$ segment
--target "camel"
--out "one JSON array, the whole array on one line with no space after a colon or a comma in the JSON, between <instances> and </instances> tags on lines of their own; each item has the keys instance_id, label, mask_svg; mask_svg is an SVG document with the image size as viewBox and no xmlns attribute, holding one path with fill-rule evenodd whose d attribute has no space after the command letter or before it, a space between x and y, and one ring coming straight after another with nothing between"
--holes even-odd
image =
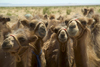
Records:
<instances>
[{"instance_id":1,"label":"camel","mask_svg":"<svg viewBox=\"0 0 100 67\"><path fill-rule=\"evenodd\" d=\"M93 8L87 9L89 8L85 8L81 9L82 14L87 17L91 18L94 13L94 9Z\"/></svg>"},{"instance_id":2,"label":"camel","mask_svg":"<svg viewBox=\"0 0 100 67\"><path fill-rule=\"evenodd\" d=\"M34 34L38 37L38 39L35 43L34 45L35 49L31 49L34 51L32 55L32 60L33 58L32 62L33 62L31 66L34 67L40 67L39 64L39 60L37 64L37 57L36 59L37 55L38 55L41 60L41 65L40 63L41 67L45 67L46 65L45 57L44 52L43 48L42 50L43 43L43 38L45 37L46 33L46 31L47 23L41 21L33 20L32 20L30 24L29 22L30 30L32 31L36 31ZM33 26L36 25L36 27ZM34 29L35 30L33 30L33 29ZM39 31L37 31L37 30L38 30ZM41 52L42 51L42 54Z\"/></svg>"},{"instance_id":3,"label":"camel","mask_svg":"<svg viewBox=\"0 0 100 67\"><path fill-rule=\"evenodd\" d=\"M39 64L43 67L45 67L45 63L46 63L44 59L45 59L43 51L42 50L42 54L41 52L43 43L42 38L45 36L46 32L46 26L47 24L41 21L37 20L29 20L31 21L27 20L22 20L24 21L20 21L25 25L23 26L27 26L28 27L30 32L28 33L31 35L36 35L38 39L37 40L34 44L34 48L33 45L29 45L31 46L31 50L27 50L26 55L29 51L31 53L29 53L31 57L30 56L29 62L31 62L27 65L29 66L33 66L38 67L37 64L38 66L38 62L36 61L40 61L38 59L41 59L41 64ZM23 67L23 65L26 65L22 63L23 62L25 61L22 61L22 62L20 62L16 65L19 66L21 65ZM40 54L39 58L37 58L38 53L39 54L40 52ZM21 53L23 53L22 51ZM33 41L34 41L34 40L33 39ZM23 42L23 41L22 40L22 42ZM27 44L27 43L26 42L26 44ZM33 54L32 55L32 53L33 53ZM27 55L26 56L27 58ZM41 57L42 58L40 58L40 57ZM44 57L44 58L43 59L43 57ZM25 62L25 63L26 63L27 62ZM26 67L27 67L28 66L26 66Z\"/></svg>"},{"instance_id":4,"label":"camel","mask_svg":"<svg viewBox=\"0 0 100 67\"><path fill-rule=\"evenodd\" d=\"M100 38L99 40L100 32L99 34L100 30L100 15L98 14L93 14L92 18L95 20L93 24L90 26L91 32L91 38L94 45L94 49L98 57L100 58Z\"/></svg>"},{"instance_id":5,"label":"camel","mask_svg":"<svg viewBox=\"0 0 100 67\"><path fill-rule=\"evenodd\" d=\"M26 67L22 65L25 65L26 63L24 61L28 62L27 61L25 58L27 58L27 54L28 48L27 48L29 43L34 41L38 38L35 36L30 35L30 31L27 29L19 29L16 31L14 31L8 35L8 36L4 41L2 45L2 47L3 51L8 52L14 55L16 60L16 61L14 61L14 57L10 56L8 56L9 54L7 56L8 58L7 57L6 62L5 60L4 62L5 58L4 59L5 55L4 56L3 58L3 55L1 54L0 53L0 58L2 55L2 61L0 61L1 62L2 62L0 65L2 67L6 67L5 62L7 63L6 64L10 67L16 67L17 65L17 67L21 66L22 67ZM7 60L8 59L9 59L9 63L10 62L8 65ZM20 62L17 61L22 61ZM13 63L15 62L17 63ZM16 66L14 65L16 64ZM24 64L21 64L22 63Z\"/></svg>"},{"instance_id":6,"label":"camel","mask_svg":"<svg viewBox=\"0 0 100 67\"><path fill-rule=\"evenodd\" d=\"M68 50L68 45L70 45L69 41L69 37L67 33L67 29L66 31L67 26L64 25L66 24L60 23L62 24L58 24L51 26L51 30L53 31L53 35L52 33L51 37L48 41L44 43L44 47L43 47L45 50L46 63L46 67L63 67L61 66L66 67L70 67L68 55L69 55Z\"/></svg>"},{"instance_id":7,"label":"camel","mask_svg":"<svg viewBox=\"0 0 100 67\"><path fill-rule=\"evenodd\" d=\"M93 43L92 45L91 40L90 36L91 36L90 30L87 26L93 23L93 19L92 19L85 17L81 17L79 18L75 18L71 19L73 18L67 19L66 18L65 22L68 27L67 30L68 34L73 40L74 44L73 42L74 46L73 44L74 54L74 55L76 66L77 67L81 67L79 66L84 67L94 67L99 66L98 63L99 65L99 60L96 55L93 49Z\"/></svg>"},{"instance_id":8,"label":"camel","mask_svg":"<svg viewBox=\"0 0 100 67\"><path fill-rule=\"evenodd\" d=\"M99 51L100 53L99 47L100 49L99 42L99 29L100 15L95 13L94 14L94 9L92 8L88 9L83 9L83 12L88 14L86 14L87 16L87 17L95 19L94 20L94 21L92 25L90 26L91 32L91 38L94 45L94 49L98 57L100 58L100 54ZM86 12L86 10L89 10L89 12Z\"/></svg>"}]
</instances>

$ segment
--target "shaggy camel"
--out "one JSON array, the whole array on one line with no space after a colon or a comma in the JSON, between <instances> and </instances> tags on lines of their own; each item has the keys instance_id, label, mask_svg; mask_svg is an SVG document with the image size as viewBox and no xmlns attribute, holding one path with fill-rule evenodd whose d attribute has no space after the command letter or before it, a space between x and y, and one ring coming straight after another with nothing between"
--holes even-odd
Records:
<instances>
[{"instance_id":1,"label":"shaggy camel","mask_svg":"<svg viewBox=\"0 0 100 67\"><path fill-rule=\"evenodd\" d=\"M83 8L82 10L81 8L81 13L82 11L83 15L88 17L91 18L94 13L94 9L93 8L87 9L89 8Z\"/></svg>"},{"instance_id":2,"label":"shaggy camel","mask_svg":"<svg viewBox=\"0 0 100 67\"><path fill-rule=\"evenodd\" d=\"M7 24L8 21L10 21L10 18L0 17L0 29L1 37L2 35L4 40L6 36L6 34L7 34L12 31L10 29L10 28Z\"/></svg>"},{"instance_id":3,"label":"shaggy camel","mask_svg":"<svg viewBox=\"0 0 100 67\"><path fill-rule=\"evenodd\" d=\"M100 15L99 14L95 14L91 17L95 20L94 23L90 26L92 38L92 41L94 45L94 49L98 57L100 58Z\"/></svg>"},{"instance_id":4,"label":"shaggy camel","mask_svg":"<svg viewBox=\"0 0 100 67\"><path fill-rule=\"evenodd\" d=\"M69 42L68 44L69 40L69 39L66 28L68 27L64 25L66 24L63 24L59 25L61 24L57 25L57 23L54 27L54 24L51 28L52 32L53 30L53 34L52 34L50 39L48 40L50 41L45 42L44 47L43 47L45 50L46 64L47 66L45 67L63 67L61 66L66 67L70 67L68 59L68 48Z\"/></svg>"},{"instance_id":5,"label":"shaggy camel","mask_svg":"<svg viewBox=\"0 0 100 67\"><path fill-rule=\"evenodd\" d=\"M99 60L96 56L94 51L93 50L93 45L89 42L91 42L90 34L91 36L89 28L87 28L88 23L89 24L92 24L93 20L93 19L86 18L84 17L79 17L81 18L67 19L65 22L67 26L68 26L67 31L69 35L73 40L74 44L73 46L75 59L76 67L96 67L96 65L99 66L97 63L99 63L98 59ZM88 47L88 51L87 49Z\"/></svg>"},{"instance_id":6,"label":"shaggy camel","mask_svg":"<svg viewBox=\"0 0 100 67\"><path fill-rule=\"evenodd\" d=\"M36 42L34 44L34 48L32 48L32 54L33 52L31 59L32 59L31 62L32 60L31 66L34 67L38 67L42 66L40 67L45 67L46 65L46 63L44 53L42 49L43 44L43 40L42 40L46 34L46 31L47 23L46 23L42 21L40 21L36 19L32 20L23 20L22 23L29 27L31 32L35 32L31 34L35 34L38 38ZM39 60L39 58L41 60L41 64ZM42 51L42 52L41 53L41 51ZM37 57L38 56L40 57ZM38 62L37 63L37 61L38 61ZM39 65L40 65L41 66L39 66Z\"/></svg>"},{"instance_id":7,"label":"shaggy camel","mask_svg":"<svg viewBox=\"0 0 100 67\"><path fill-rule=\"evenodd\" d=\"M92 8L88 9L83 9L83 12L86 13L87 17L95 19L94 20L94 21L92 25L90 26L91 32L91 38L94 45L94 49L98 57L100 58L100 46L99 41L100 43L99 39L100 41L99 37L99 33L100 29L99 31L100 27L99 29L100 23L100 15L98 14L94 14L94 9ZM89 12L86 12L86 10L89 10Z\"/></svg>"},{"instance_id":8,"label":"shaggy camel","mask_svg":"<svg viewBox=\"0 0 100 67\"><path fill-rule=\"evenodd\" d=\"M55 26L57 24L63 23L63 20L65 19L59 19L63 17L61 15L60 17L57 21L55 18L55 15L50 15L49 20L48 18L48 22L47 33L43 40L44 42L48 41L53 33L50 28L53 24Z\"/></svg>"},{"instance_id":9,"label":"shaggy camel","mask_svg":"<svg viewBox=\"0 0 100 67\"><path fill-rule=\"evenodd\" d=\"M7 52L8 52L13 55L15 56L16 61L14 61L14 57L13 59L10 60L13 60L10 64L9 63L9 67L12 67L10 66L15 67L19 67L19 66L23 67L27 67L28 61L28 56L26 55L30 52L28 52L29 50L28 46L30 45L27 45L31 42L35 41L36 39L37 41L37 37L36 36L32 36L30 33L30 30L26 29L19 29L16 31L14 31L8 35L8 36L4 41L2 45L2 49ZM1 67L5 67L4 66L5 61L4 63L2 59L1 63L2 61L2 64L0 64ZM12 62L17 62L16 63L17 64L13 66L11 65L15 63L12 63ZM7 59L6 62L7 64ZM1 54L0 56L2 56Z\"/></svg>"},{"instance_id":10,"label":"shaggy camel","mask_svg":"<svg viewBox=\"0 0 100 67\"><path fill-rule=\"evenodd\" d=\"M50 39L50 38L53 33L50 28L52 25L60 24L61 23L60 20L51 19L53 20L49 20L47 29L47 33L43 40L45 42Z\"/></svg>"}]
</instances>

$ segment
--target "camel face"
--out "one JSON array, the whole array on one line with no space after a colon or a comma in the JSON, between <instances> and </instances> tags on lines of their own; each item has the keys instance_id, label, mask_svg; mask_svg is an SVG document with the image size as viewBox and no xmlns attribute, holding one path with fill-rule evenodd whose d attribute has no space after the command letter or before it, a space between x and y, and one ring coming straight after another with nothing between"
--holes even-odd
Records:
<instances>
[{"instance_id":1,"label":"camel face","mask_svg":"<svg viewBox=\"0 0 100 67\"><path fill-rule=\"evenodd\" d=\"M55 32L57 35L58 40L62 43L66 42L68 38L67 32L66 28L67 30L67 26L57 26L55 27L51 27L53 32Z\"/></svg>"},{"instance_id":2,"label":"camel face","mask_svg":"<svg viewBox=\"0 0 100 67\"><path fill-rule=\"evenodd\" d=\"M81 12L84 14L82 15L87 15L89 11L90 10L86 8L82 8L84 9L81 9Z\"/></svg>"},{"instance_id":3,"label":"camel face","mask_svg":"<svg viewBox=\"0 0 100 67\"><path fill-rule=\"evenodd\" d=\"M43 38L46 34L46 29L47 23L45 23L41 21L34 21L30 23L30 27L32 31L33 29L35 33L38 37Z\"/></svg>"},{"instance_id":4,"label":"camel face","mask_svg":"<svg viewBox=\"0 0 100 67\"><path fill-rule=\"evenodd\" d=\"M81 31L81 28L76 21L73 21L70 23L69 24L67 31L70 36L78 36Z\"/></svg>"},{"instance_id":5,"label":"camel face","mask_svg":"<svg viewBox=\"0 0 100 67\"><path fill-rule=\"evenodd\" d=\"M61 28L63 29L59 32L58 37L59 41L63 43L64 42L66 42L68 37L67 36L66 29L65 28Z\"/></svg>"},{"instance_id":6,"label":"camel face","mask_svg":"<svg viewBox=\"0 0 100 67\"><path fill-rule=\"evenodd\" d=\"M30 32L26 30L25 31L22 29L20 29L16 31L8 35L8 36L4 41L2 45L2 49L5 51L10 52L17 52L21 44L21 46L28 46L28 43L31 42L31 39L33 43L34 39L35 39L37 38L29 35L30 33ZM26 32L27 32L27 33L26 34Z\"/></svg>"},{"instance_id":7,"label":"camel face","mask_svg":"<svg viewBox=\"0 0 100 67\"><path fill-rule=\"evenodd\" d=\"M2 45L2 49L5 51L10 52L16 52L19 47L19 46L12 36L11 36L7 38L6 38L3 43Z\"/></svg>"},{"instance_id":8,"label":"camel face","mask_svg":"<svg viewBox=\"0 0 100 67\"><path fill-rule=\"evenodd\" d=\"M84 17L79 17L81 18L76 18L68 20L65 21L67 22L65 22L67 26L68 26L67 31L69 35L69 36L74 37L76 37L82 34L82 33L87 27L87 26L92 24L93 23L93 19Z\"/></svg>"}]
</instances>

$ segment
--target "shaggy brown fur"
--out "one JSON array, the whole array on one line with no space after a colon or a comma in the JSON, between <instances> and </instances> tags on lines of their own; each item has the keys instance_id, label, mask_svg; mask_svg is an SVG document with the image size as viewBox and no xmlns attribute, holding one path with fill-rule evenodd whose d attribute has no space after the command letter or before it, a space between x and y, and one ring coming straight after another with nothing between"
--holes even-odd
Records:
<instances>
[{"instance_id":1,"label":"shaggy brown fur","mask_svg":"<svg viewBox=\"0 0 100 67\"><path fill-rule=\"evenodd\" d=\"M44 38L39 37L36 33L38 30L40 24L38 25L36 25L40 22L43 22L44 26L48 27L46 26L48 25L46 21L45 23L44 20L40 21L36 19L32 19L34 20L23 20L22 23L26 25L26 26L30 28L31 32L35 32L34 33L35 36L36 34L38 38L38 40L33 44L34 48L33 47L31 53L33 50L35 54L39 55L39 54L41 51L42 49L42 52L42 53L39 57L41 61L41 67L45 67L46 65L45 57L44 54L44 50L43 52L42 48L43 44L43 40L42 39ZM32 54L31 54L30 62L30 66L33 67L37 67L37 60L36 55ZM33 34L33 33L32 33L32 34Z\"/></svg>"},{"instance_id":2,"label":"shaggy brown fur","mask_svg":"<svg viewBox=\"0 0 100 67\"><path fill-rule=\"evenodd\" d=\"M84 8L80 11L82 11L83 15L88 17L92 17L92 16L94 13L94 9L93 8L87 9L89 8Z\"/></svg>"},{"instance_id":3,"label":"shaggy brown fur","mask_svg":"<svg viewBox=\"0 0 100 67\"><path fill-rule=\"evenodd\" d=\"M78 19L81 23L82 25L86 25L84 27L85 29L83 33L84 34L80 33L82 34L81 37L75 37L73 38L72 36L72 38L74 42L74 53L76 66L78 67L82 66L80 67L98 67L99 65L100 60L99 62L98 60L100 59L97 58L93 49L93 43L92 45L91 40L90 36L91 36L90 31L87 27L86 28L87 24L91 24L87 22L89 21L87 21L83 18L80 19L79 17ZM66 20L66 24L67 24L69 20Z\"/></svg>"},{"instance_id":4,"label":"shaggy brown fur","mask_svg":"<svg viewBox=\"0 0 100 67\"><path fill-rule=\"evenodd\" d=\"M49 20L55 19L55 15L50 15L49 19L51 19Z\"/></svg>"},{"instance_id":5,"label":"shaggy brown fur","mask_svg":"<svg viewBox=\"0 0 100 67\"><path fill-rule=\"evenodd\" d=\"M53 20L49 20L47 28L47 33L43 40L45 42L50 39L51 36L53 32L52 32L50 27L53 25L55 26L56 25L62 23L60 20L51 19Z\"/></svg>"},{"instance_id":6,"label":"shaggy brown fur","mask_svg":"<svg viewBox=\"0 0 100 67\"><path fill-rule=\"evenodd\" d=\"M63 66L66 67L67 64L67 67L71 66L70 63L68 60L71 60L71 58L70 58L71 55L69 55L70 53L69 52L71 52L72 53L71 49L70 48L68 49L69 45L71 45L71 42L69 42L69 39L68 42L66 43L66 48L65 49L66 51L64 53L61 52L61 43L57 40L57 37L58 37L56 33L54 33L51 35L51 38L47 41L44 43L44 47L43 47L45 51L46 64L47 66L46 67L61 67ZM58 26L59 24L58 25L56 24L55 26ZM61 53L61 56L58 54ZM64 60L66 58L66 60ZM71 47L71 48L73 48ZM70 56L68 57L68 56ZM52 28L52 27L51 28ZM70 50L70 51L69 50ZM68 52L69 51L69 52ZM65 55L66 54L66 55Z\"/></svg>"},{"instance_id":7,"label":"shaggy brown fur","mask_svg":"<svg viewBox=\"0 0 100 67\"><path fill-rule=\"evenodd\" d=\"M60 16L56 19L59 20L64 20L64 17L62 16Z\"/></svg>"},{"instance_id":8,"label":"shaggy brown fur","mask_svg":"<svg viewBox=\"0 0 100 67\"><path fill-rule=\"evenodd\" d=\"M99 14L95 14L91 17L96 21L91 25L90 29L91 27L92 40L92 41L94 45L94 49L98 57L100 58L100 15Z\"/></svg>"},{"instance_id":9,"label":"shaggy brown fur","mask_svg":"<svg viewBox=\"0 0 100 67\"><path fill-rule=\"evenodd\" d=\"M30 53L31 52L30 48L24 48L19 52L19 56L21 57L21 62L16 62L15 59L11 56L8 53L7 57L9 57L9 59L8 60L11 60L11 61L9 61L9 64L11 64L11 65L9 65L9 67L18 67L21 66L21 67L30 67L28 65L29 64L29 61L28 61L31 55ZM33 36L31 36L30 31L29 29L18 29L18 30L14 31L8 35L8 36L11 34L11 35L14 35L17 34L17 36L16 36L22 46L26 45L25 46L28 46L29 43L35 41L37 38ZM7 59L4 58L2 58L3 59L2 64L0 65L1 67L5 67L4 64L3 64L5 61L6 60L6 63L8 64L7 62ZM23 40L23 39L20 38L25 38L25 40L24 40L25 42L20 41ZM0 57L3 55L1 54ZM27 39L26 37L28 37ZM25 37L24 37L25 36ZM6 56L6 55L5 55ZM16 58L16 57L15 58ZM12 63L13 62L13 63Z\"/></svg>"}]
</instances>

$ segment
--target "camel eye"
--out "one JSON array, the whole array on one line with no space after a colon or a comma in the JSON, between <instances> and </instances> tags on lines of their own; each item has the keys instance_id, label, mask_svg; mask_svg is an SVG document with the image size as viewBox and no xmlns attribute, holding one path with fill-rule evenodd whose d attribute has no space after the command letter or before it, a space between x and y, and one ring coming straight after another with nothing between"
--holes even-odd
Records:
<instances>
[{"instance_id":1,"label":"camel eye","mask_svg":"<svg viewBox=\"0 0 100 67\"><path fill-rule=\"evenodd\" d=\"M31 26L29 27L35 27L35 24L33 23L28 24Z\"/></svg>"},{"instance_id":2,"label":"camel eye","mask_svg":"<svg viewBox=\"0 0 100 67\"><path fill-rule=\"evenodd\" d=\"M21 42L27 41L26 40L26 39L22 37L20 37L17 39Z\"/></svg>"},{"instance_id":3,"label":"camel eye","mask_svg":"<svg viewBox=\"0 0 100 67\"><path fill-rule=\"evenodd\" d=\"M47 27L48 26L48 22L44 24L46 25L45 26Z\"/></svg>"},{"instance_id":4,"label":"camel eye","mask_svg":"<svg viewBox=\"0 0 100 67\"><path fill-rule=\"evenodd\" d=\"M82 21L82 23L81 21L82 25L86 26L85 25L87 24L86 21Z\"/></svg>"},{"instance_id":5,"label":"camel eye","mask_svg":"<svg viewBox=\"0 0 100 67\"><path fill-rule=\"evenodd\" d=\"M56 33L58 33L59 29L60 28L55 28L54 31Z\"/></svg>"}]
</instances>

